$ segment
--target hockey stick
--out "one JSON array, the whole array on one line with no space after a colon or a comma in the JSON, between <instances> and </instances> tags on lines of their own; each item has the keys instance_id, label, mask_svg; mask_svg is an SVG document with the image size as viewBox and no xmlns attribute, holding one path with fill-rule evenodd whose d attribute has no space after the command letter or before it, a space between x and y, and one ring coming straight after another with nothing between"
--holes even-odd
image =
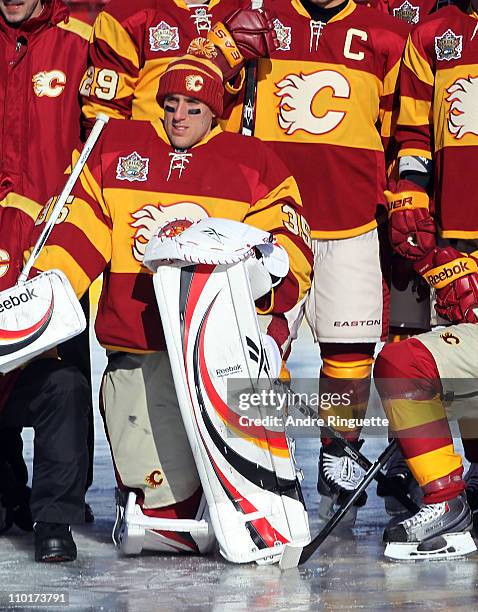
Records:
<instances>
[{"instance_id":1,"label":"hockey stick","mask_svg":"<svg viewBox=\"0 0 478 612\"><path fill-rule=\"evenodd\" d=\"M246 68L245 89L241 127L241 134L248 136L254 136L255 112L256 99L257 77L257 60L250 60ZM252 0L251 7L254 10L258 10L262 8L263 0Z\"/></svg>"},{"instance_id":2,"label":"hockey stick","mask_svg":"<svg viewBox=\"0 0 478 612\"><path fill-rule=\"evenodd\" d=\"M24 283L27 279L31 269L39 255L53 228L80 174L104 127L109 122L109 117L103 113L99 113L96 117L96 121L76 163L75 164L70 175L47 220L45 226L33 248L29 257L18 279L17 284Z\"/></svg>"},{"instance_id":3,"label":"hockey stick","mask_svg":"<svg viewBox=\"0 0 478 612\"><path fill-rule=\"evenodd\" d=\"M321 425L315 424L322 430L326 437L332 438L341 446L342 450L366 472L372 467L373 463L369 460L361 453L337 431L325 425ZM396 489L392 494L406 509L413 513L417 512L419 508L411 499L408 493L401 486L397 485ZM299 397L299 401L294 403L293 406L295 408L305 416L314 418L318 416L318 413L305 403ZM387 486L387 481L385 475L379 472L375 478L378 483Z\"/></svg>"},{"instance_id":4,"label":"hockey stick","mask_svg":"<svg viewBox=\"0 0 478 612\"><path fill-rule=\"evenodd\" d=\"M381 470L398 446L396 440L392 440L374 463L370 461L358 451L338 432L327 426L320 426L326 435L338 442L346 454L354 460L365 472L362 481L349 497L343 506L338 509L312 541L303 548L287 544L282 554L279 564L282 570L290 569L307 561L325 540L340 522L355 502L374 479L379 483L386 483L386 478ZM416 513L420 509L411 499L408 493L399 485L393 492L394 497L412 513ZM317 413L300 399L292 405L305 416L316 417Z\"/></svg>"},{"instance_id":5,"label":"hockey stick","mask_svg":"<svg viewBox=\"0 0 478 612\"><path fill-rule=\"evenodd\" d=\"M389 459L395 450L397 442L393 440L380 455L365 474L361 484L357 487L344 505L338 509L325 526L311 542L304 547L299 547L288 544L285 545L279 563L280 568L283 570L291 569L306 562L316 551L349 510L361 494L376 477L383 466Z\"/></svg>"}]
</instances>

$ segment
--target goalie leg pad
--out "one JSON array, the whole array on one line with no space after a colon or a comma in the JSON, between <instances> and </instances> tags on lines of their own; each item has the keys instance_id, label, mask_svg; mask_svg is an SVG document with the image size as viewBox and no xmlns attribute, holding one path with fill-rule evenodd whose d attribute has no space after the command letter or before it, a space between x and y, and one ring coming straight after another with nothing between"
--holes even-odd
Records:
<instances>
[{"instance_id":1,"label":"goalie leg pad","mask_svg":"<svg viewBox=\"0 0 478 612\"><path fill-rule=\"evenodd\" d=\"M310 539L307 517L288 443L283 427L269 427L255 424L246 426L242 417L248 415L233 398L249 396L255 390L250 381L261 381L268 386L269 368L262 342L248 279L243 262L230 266L198 265L181 268L160 266L153 280L165 334L177 393L185 427L193 452L221 553L227 560L237 563L252 562L269 563L278 561L285 544L291 542L306 544ZM241 395L230 394L234 382L246 393Z\"/></svg>"}]
</instances>

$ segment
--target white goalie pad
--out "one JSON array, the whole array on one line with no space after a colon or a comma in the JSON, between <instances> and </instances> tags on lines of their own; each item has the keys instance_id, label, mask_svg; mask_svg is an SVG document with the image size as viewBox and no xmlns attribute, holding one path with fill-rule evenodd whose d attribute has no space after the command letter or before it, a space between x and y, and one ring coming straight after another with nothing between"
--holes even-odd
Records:
<instances>
[{"instance_id":1,"label":"white goalie pad","mask_svg":"<svg viewBox=\"0 0 478 612\"><path fill-rule=\"evenodd\" d=\"M242 261L233 265L216 265L165 266L159 261L153 280L183 420L208 505L209 513L221 554L229 561L236 563L256 562L261 564L277 562L286 543L305 545L310 539L307 516L288 440L279 418L271 425L264 420L262 406L244 413L240 404L240 395L228 393L228 383L235 381L240 389L249 396L256 390L259 378L263 387L270 389L268 364L262 341L246 269ZM249 417L257 417L257 421L250 422Z\"/></svg>"},{"instance_id":2,"label":"white goalie pad","mask_svg":"<svg viewBox=\"0 0 478 612\"><path fill-rule=\"evenodd\" d=\"M66 276L60 270L51 270L40 274L31 280L0 292L0 373L7 373L47 350L81 333L86 327L85 317L80 304Z\"/></svg>"},{"instance_id":3,"label":"white goalie pad","mask_svg":"<svg viewBox=\"0 0 478 612\"><path fill-rule=\"evenodd\" d=\"M113 528L112 539L118 549L125 555L136 555L141 553L143 549L169 553L191 553L206 554L214 548L216 540L208 517L206 500L203 496L195 519L174 519L151 517L143 514L141 506L137 502L136 496L132 491L127 494L116 489L116 520Z\"/></svg>"}]
</instances>

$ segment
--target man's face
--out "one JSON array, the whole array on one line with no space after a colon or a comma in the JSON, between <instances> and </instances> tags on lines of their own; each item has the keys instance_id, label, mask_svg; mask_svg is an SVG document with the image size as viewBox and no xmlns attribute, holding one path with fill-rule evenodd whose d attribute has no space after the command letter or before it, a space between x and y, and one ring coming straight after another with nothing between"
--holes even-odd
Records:
<instances>
[{"instance_id":1,"label":"man's face","mask_svg":"<svg viewBox=\"0 0 478 612\"><path fill-rule=\"evenodd\" d=\"M43 0L0 0L0 13L7 23L13 25L19 24L29 19L29 18L38 16L41 12L43 4Z\"/></svg>"},{"instance_id":2,"label":"man's face","mask_svg":"<svg viewBox=\"0 0 478 612\"><path fill-rule=\"evenodd\" d=\"M193 146L199 142L210 133L214 115L208 106L199 100L180 94L171 94L164 99L164 124L165 130L172 145L178 149L187 149Z\"/></svg>"}]
</instances>

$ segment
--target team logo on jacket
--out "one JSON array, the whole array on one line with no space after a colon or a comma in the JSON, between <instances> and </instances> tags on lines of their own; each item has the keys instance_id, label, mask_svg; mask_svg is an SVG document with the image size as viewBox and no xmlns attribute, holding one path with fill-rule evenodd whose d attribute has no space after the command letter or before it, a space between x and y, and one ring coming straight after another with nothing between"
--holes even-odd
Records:
<instances>
[{"instance_id":1,"label":"team logo on jacket","mask_svg":"<svg viewBox=\"0 0 478 612\"><path fill-rule=\"evenodd\" d=\"M326 87L332 91L332 100L330 104L334 104L335 99L339 98L348 99L351 93L350 84L342 74L331 70L322 70L311 74L290 74L277 84L278 89L275 93L280 99L278 121L281 128L289 135L300 130L316 135L328 133L337 127L346 115L345 111L337 110L330 108L320 108L317 115L312 111L312 106L315 96Z\"/></svg>"},{"instance_id":2,"label":"team logo on jacket","mask_svg":"<svg viewBox=\"0 0 478 612\"><path fill-rule=\"evenodd\" d=\"M279 44L277 51L285 51L290 50L291 40L291 27L286 26L278 19L274 19L273 23Z\"/></svg>"},{"instance_id":3,"label":"team logo on jacket","mask_svg":"<svg viewBox=\"0 0 478 612\"><path fill-rule=\"evenodd\" d=\"M149 33L150 49L153 51L159 51L164 52L172 50L179 50L179 34L178 27L172 27L164 21L161 21L157 26L149 28Z\"/></svg>"},{"instance_id":4,"label":"team logo on jacket","mask_svg":"<svg viewBox=\"0 0 478 612\"><path fill-rule=\"evenodd\" d=\"M414 24L418 23L420 11L419 7L414 6L406 0L398 7L393 9L393 16L406 22L410 24Z\"/></svg>"},{"instance_id":5,"label":"team logo on jacket","mask_svg":"<svg viewBox=\"0 0 478 612\"><path fill-rule=\"evenodd\" d=\"M32 76L33 89L36 96L41 97L45 96L53 98L60 96L64 89L66 84L66 76L61 70L54 70L50 71L41 71Z\"/></svg>"},{"instance_id":6,"label":"team logo on jacket","mask_svg":"<svg viewBox=\"0 0 478 612\"><path fill-rule=\"evenodd\" d=\"M133 238L132 255L139 263L143 262L146 246L153 235L160 235L169 237L173 237L179 234L196 221L206 218L209 216L206 210L197 204L189 202L179 202L179 203L168 205L154 205L150 204L146 205L131 215L134 220L130 225L136 230Z\"/></svg>"},{"instance_id":7,"label":"team logo on jacket","mask_svg":"<svg viewBox=\"0 0 478 612\"><path fill-rule=\"evenodd\" d=\"M149 158L143 158L135 151L126 157L119 157L116 172L116 178L119 180L126 180L130 182L137 181L146 181L147 179L149 167Z\"/></svg>"},{"instance_id":8,"label":"team logo on jacket","mask_svg":"<svg viewBox=\"0 0 478 612\"><path fill-rule=\"evenodd\" d=\"M435 37L435 48L437 59L449 61L460 58L462 53L462 43L463 35L457 35L449 28L441 37Z\"/></svg>"},{"instance_id":9,"label":"team logo on jacket","mask_svg":"<svg viewBox=\"0 0 478 612\"><path fill-rule=\"evenodd\" d=\"M469 76L468 78L459 78L446 90L449 95L445 100L450 103L450 107L448 117L448 128L450 132L456 139L460 139L467 134L473 134L478 135L478 77L473 77Z\"/></svg>"},{"instance_id":10,"label":"team logo on jacket","mask_svg":"<svg viewBox=\"0 0 478 612\"><path fill-rule=\"evenodd\" d=\"M193 19L195 25L198 33L199 34L207 32L211 29L211 19L212 17L210 13L208 13L207 8L203 7L197 7L193 15L191 15L191 19Z\"/></svg>"},{"instance_id":11,"label":"team logo on jacket","mask_svg":"<svg viewBox=\"0 0 478 612\"><path fill-rule=\"evenodd\" d=\"M9 253L5 250L4 249L0 249L0 278L4 276L8 271L9 270L11 261Z\"/></svg>"},{"instance_id":12,"label":"team logo on jacket","mask_svg":"<svg viewBox=\"0 0 478 612\"><path fill-rule=\"evenodd\" d=\"M450 332L443 332L445 333L440 334L440 338L444 340L444 342L451 345L455 345L460 343L460 342L459 338Z\"/></svg>"}]
</instances>

